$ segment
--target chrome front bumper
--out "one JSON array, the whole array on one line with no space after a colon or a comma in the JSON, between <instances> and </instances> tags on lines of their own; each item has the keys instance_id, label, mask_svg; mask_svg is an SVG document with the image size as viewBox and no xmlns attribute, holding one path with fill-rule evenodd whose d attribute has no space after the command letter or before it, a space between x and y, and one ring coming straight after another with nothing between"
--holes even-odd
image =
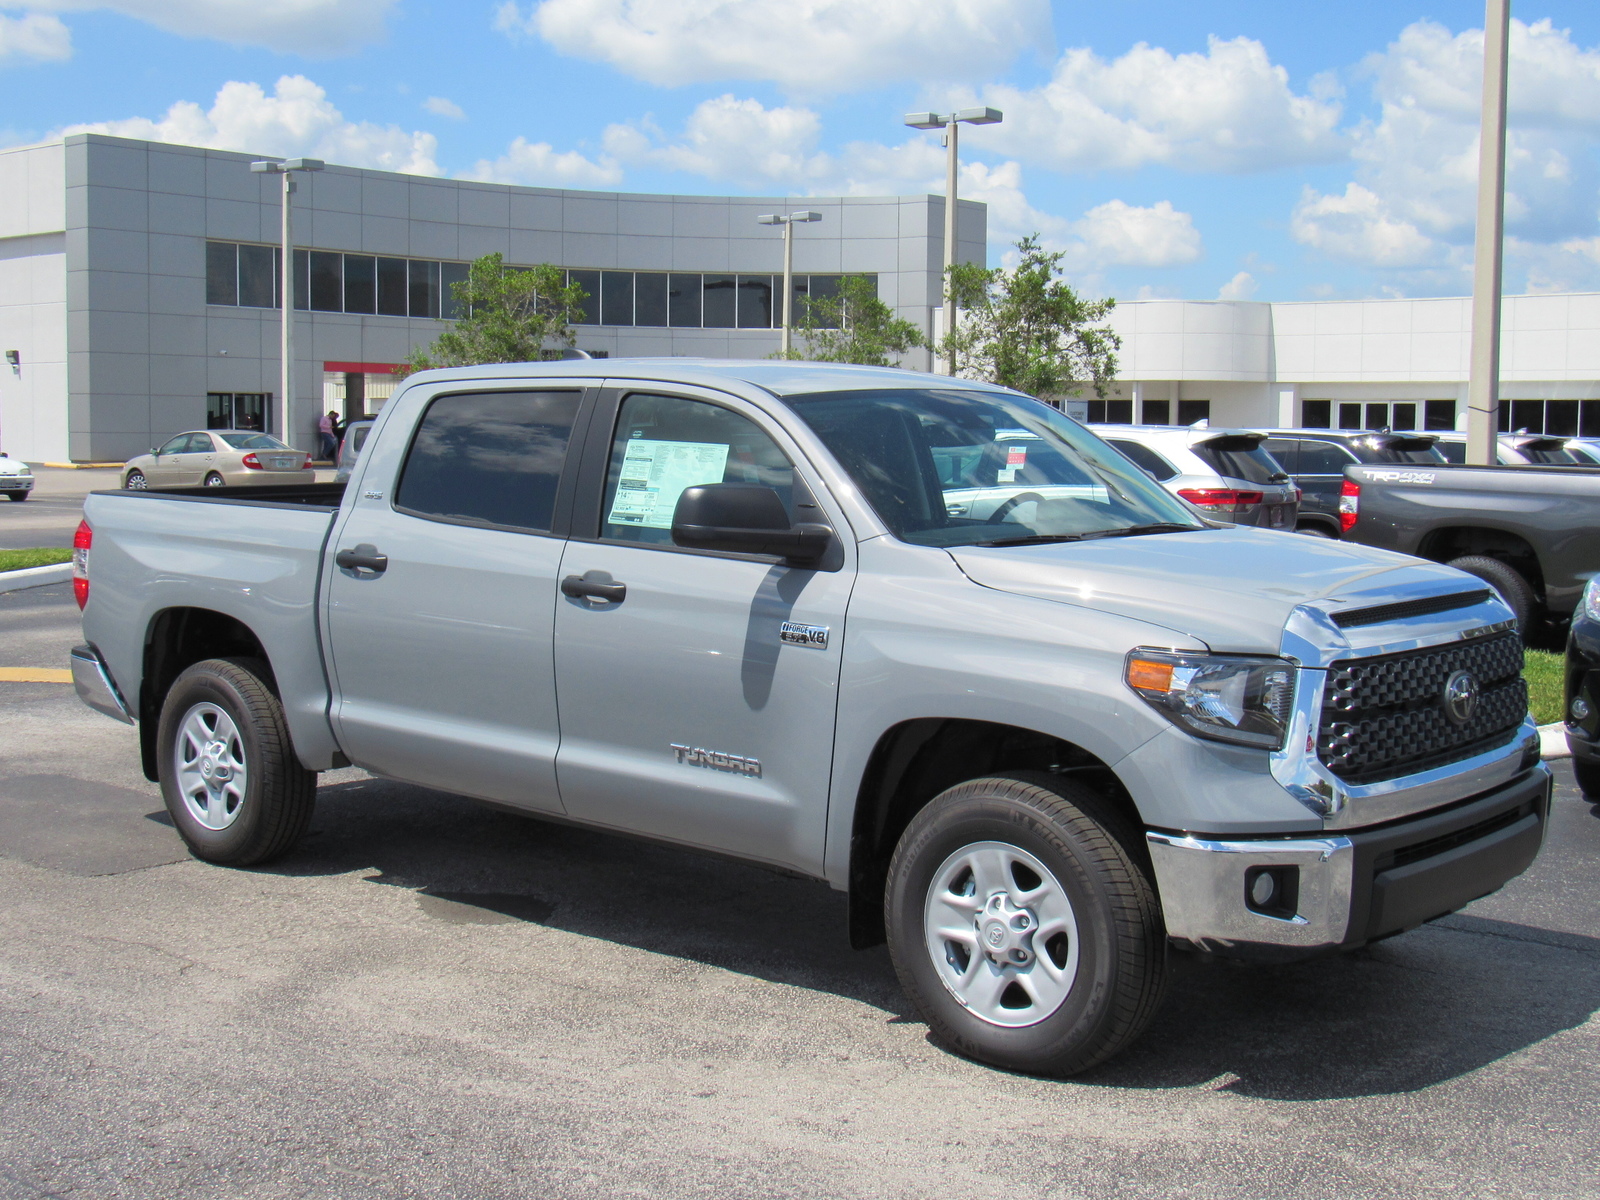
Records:
<instances>
[{"instance_id":1,"label":"chrome front bumper","mask_svg":"<svg viewBox=\"0 0 1600 1200\"><path fill-rule=\"evenodd\" d=\"M93 709L130 725L137 724L103 662L94 647L84 645L73 648L69 656L75 690L82 701Z\"/></svg>"},{"instance_id":2,"label":"chrome front bumper","mask_svg":"<svg viewBox=\"0 0 1600 1200\"><path fill-rule=\"evenodd\" d=\"M1203 950L1245 954L1265 951L1292 958L1334 948L1352 948L1446 914L1496 890L1528 867L1542 845L1551 789L1551 774L1541 763L1514 780L1444 810L1371 829L1313 837L1214 840L1203 836L1155 831L1145 834L1170 937ZM1272 876L1274 887L1251 892L1261 874ZM1274 893L1268 903L1257 902L1261 891Z\"/></svg>"}]
</instances>

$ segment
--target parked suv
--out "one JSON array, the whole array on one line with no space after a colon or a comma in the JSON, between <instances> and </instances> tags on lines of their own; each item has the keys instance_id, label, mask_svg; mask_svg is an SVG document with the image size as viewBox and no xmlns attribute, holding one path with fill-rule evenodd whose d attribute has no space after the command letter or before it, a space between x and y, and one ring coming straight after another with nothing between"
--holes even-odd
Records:
<instances>
[{"instance_id":1,"label":"parked suv","mask_svg":"<svg viewBox=\"0 0 1600 1200\"><path fill-rule=\"evenodd\" d=\"M1351 464L1390 464L1441 463L1447 460L1435 449L1436 435L1410 432L1382 432L1362 430L1276 429L1261 430L1266 436L1264 447L1285 469L1302 492L1297 527L1299 532L1338 539L1343 531L1339 503L1345 467Z\"/></svg>"},{"instance_id":2,"label":"parked suv","mask_svg":"<svg viewBox=\"0 0 1600 1200\"><path fill-rule=\"evenodd\" d=\"M1497 461L1499 465L1555 464L1564 465L1590 465L1588 458L1572 451L1567 445L1568 439L1561 436L1515 433L1498 435ZM1443 433L1438 435L1437 448L1446 461L1460 465L1466 462L1466 433Z\"/></svg>"},{"instance_id":3,"label":"parked suv","mask_svg":"<svg viewBox=\"0 0 1600 1200\"><path fill-rule=\"evenodd\" d=\"M1237 524L1289 530L1296 529L1300 495L1284 468L1262 446L1264 434L1244 429L1175 426L1093 425L1091 429L1175 494L1214 519Z\"/></svg>"}]
</instances>

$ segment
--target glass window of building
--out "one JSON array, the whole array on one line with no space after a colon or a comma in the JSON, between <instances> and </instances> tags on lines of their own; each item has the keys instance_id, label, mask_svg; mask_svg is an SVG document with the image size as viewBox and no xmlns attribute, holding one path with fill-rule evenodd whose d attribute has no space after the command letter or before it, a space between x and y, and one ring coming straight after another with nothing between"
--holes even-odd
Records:
<instances>
[{"instance_id":1,"label":"glass window of building","mask_svg":"<svg viewBox=\"0 0 1600 1200\"><path fill-rule=\"evenodd\" d=\"M702 281L699 275L674 273L669 276L669 322L672 327L683 328L697 328L702 326Z\"/></svg>"},{"instance_id":2,"label":"glass window of building","mask_svg":"<svg viewBox=\"0 0 1600 1200\"><path fill-rule=\"evenodd\" d=\"M208 242L206 248L206 304L234 306L239 305L237 245L233 243Z\"/></svg>"},{"instance_id":3,"label":"glass window of building","mask_svg":"<svg viewBox=\"0 0 1600 1200\"><path fill-rule=\"evenodd\" d=\"M343 258L343 289L344 311L352 313L371 314L376 312L376 260L374 256L345 254Z\"/></svg>"},{"instance_id":4,"label":"glass window of building","mask_svg":"<svg viewBox=\"0 0 1600 1200\"><path fill-rule=\"evenodd\" d=\"M271 308L276 306L275 267L277 256L272 246L238 245L239 280L239 305L250 307Z\"/></svg>"},{"instance_id":5,"label":"glass window of building","mask_svg":"<svg viewBox=\"0 0 1600 1200\"><path fill-rule=\"evenodd\" d=\"M440 264L440 315L447 319L458 319L466 314L455 294L455 284L467 282L469 274L469 263L445 262Z\"/></svg>"},{"instance_id":6,"label":"glass window of building","mask_svg":"<svg viewBox=\"0 0 1600 1200\"><path fill-rule=\"evenodd\" d=\"M652 272L638 272L635 276L634 301L635 309L634 324L643 327L663 327L668 325L668 274Z\"/></svg>"},{"instance_id":7,"label":"glass window of building","mask_svg":"<svg viewBox=\"0 0 1600 1200\"><path fill-rule=\"evenodd\" d=\"M343 312L344 308L342 254L314 251L309 256L309 287L311 308L320 311Z\"/></svg>"},{"instance_id":8,"label":"glass window of building","mask_svg":"<svg viewBox=\"0 0 1600 1200\"><path fill-rule=\"evenodd\" d=\"M774 296L773 277L769 275L740 275L738 279L738 328L773 328L775 324L774 317Z\"/></svg>"},{"instance_id":9,"label":"glass window of building","mask_svg":"<svg viewBox=\"0 0 1600 1200\"><path fill-rule=\"evenodd\" d=\"M409 316L437 318L440 312L439 297L439 262L413 259L409 261Z\"/></svg>"},{"instance_id":10,"label":"glass window of building","mask_svg":"<svg viewBox=\"0 0 1600 1200\"><path fill-rule=\"evenodd\" d=\"M600 325L629 326L634 325L634 276L632 272L618 271L601 272Z\"/></svg>"},{"instance_id":11,"label":"glass window of building","mask_svg":"<svg viewBox=\"0 0 1600 1200\"><path fill-rule=\"evenodd\" d=\"M704 328L737 328L737 276L729 274L702 275L703 315L702 323Z\"/></svg>"},{"instance_id":12,"label":"glass window of building","mask_svg":"<svg viewBox=\"0 0 1600 1200\"><path fill-rule=\"evenodd\" d=\"M377 278L377 313L383 315L406 316L408 311L407 294L408 288L406 259L379 257L376 264Z\"/></svg>"}]
</instances>

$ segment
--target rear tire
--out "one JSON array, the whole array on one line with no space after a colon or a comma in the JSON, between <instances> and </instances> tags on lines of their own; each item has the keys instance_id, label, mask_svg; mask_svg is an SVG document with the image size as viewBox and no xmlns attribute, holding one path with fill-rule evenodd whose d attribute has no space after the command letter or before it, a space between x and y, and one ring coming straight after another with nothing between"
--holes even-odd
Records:
<instances>
[{"instance_id":1,"label":"rear tire","mask_svg":"<svg viewBox=\"0 0 1600 1200\"><path fill-rule=\"evenodd\" d=\"M1600 800L1600 763L1585 761L1573 758L1573 768L1577 784L1584 795L1592 800Z\"/></svg>"},{"instance_id":2,"label":"rear tire","mask_svg":"<svg viewBox=\"0 0 1600 1200\"><path fill-rule=\"evenodd\" d=\"M203 483L205 487L222 487L226 486L226 482L223 476L215 472L211 472L205 476Z\"/></svg>"},{"instance_id":3,"label":"rear tire","mask_svg":"<svg viewBox=\"0 0 1600 1200\"><path fill-rule=\"evenodd\" d=\"M1477 577L1490 585L1516 616L1519 630L1527 637L1536 603L1532 588L1517 570L1500 560L1485 556L1474 555L1461 557L1446 564Z\"/></svg>"},{"instance_id":4,"label":"rear tire","mask_svg":"<svg viewBox=\"0 0 1600 1200\"><path fill-rule=\"evenodd\" d=\"M1296 532L1303 535L1326 539L1336 540L1336 536L1325 526L1318 524L1306 524L1298 527Z\"/></svg>"},{"instance_id":5,"label":"rear tire","mask_svg":"<svg viewBox=\"0 0 1600 1200\"><path fill-rule=\"evenodd\" d=\"M262 660L217 658L195 663L178 677L164 700L157 735L157 761L164 802L177 830L196 857L218 864L246 866L268 861L287 852L303 834L312 816L317 775L301 766L295 756L281 703L264 681L270 670Z\"/></svg>"},{"instance_id":6,"label":"rear tire","mask_svg":"<svg viewBox=\"0 0 1600 1200\"><path fill-rule=\"evenodd\" d=\"M900 840L889 869L885 914L890 952L903 988L937 1039L966 1056L1006 1069L1061 1076L1079 1073L1111 1057L1142 1033L1159 1008L1167 974L1166 936L1157 894L1137 847L1136 836L1099 795L1066 778L1030 772L970 781L945 791L916 814Z\"/></svg>"}]
</instances>

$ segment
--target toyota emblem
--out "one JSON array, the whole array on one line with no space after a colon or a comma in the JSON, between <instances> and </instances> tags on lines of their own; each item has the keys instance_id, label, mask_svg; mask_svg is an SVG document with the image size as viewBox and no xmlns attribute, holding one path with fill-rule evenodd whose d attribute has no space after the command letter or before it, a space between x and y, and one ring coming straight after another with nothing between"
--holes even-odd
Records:
<instances>
[{"instance_id":1,"label":"toyota emblem","mask_svg":"<svg viewBox=\"0 0 1600 1200\"><path fill-rule=\"evenodd\" d=\"M1480 694L1478 682L1472 674L1465 670L1457 670L1450 675L1445 684L1442 697L1444 711L1449 720L1459 726L1464 726L1471 720L1477 709Z\"/></svg>"}]
</instances>

